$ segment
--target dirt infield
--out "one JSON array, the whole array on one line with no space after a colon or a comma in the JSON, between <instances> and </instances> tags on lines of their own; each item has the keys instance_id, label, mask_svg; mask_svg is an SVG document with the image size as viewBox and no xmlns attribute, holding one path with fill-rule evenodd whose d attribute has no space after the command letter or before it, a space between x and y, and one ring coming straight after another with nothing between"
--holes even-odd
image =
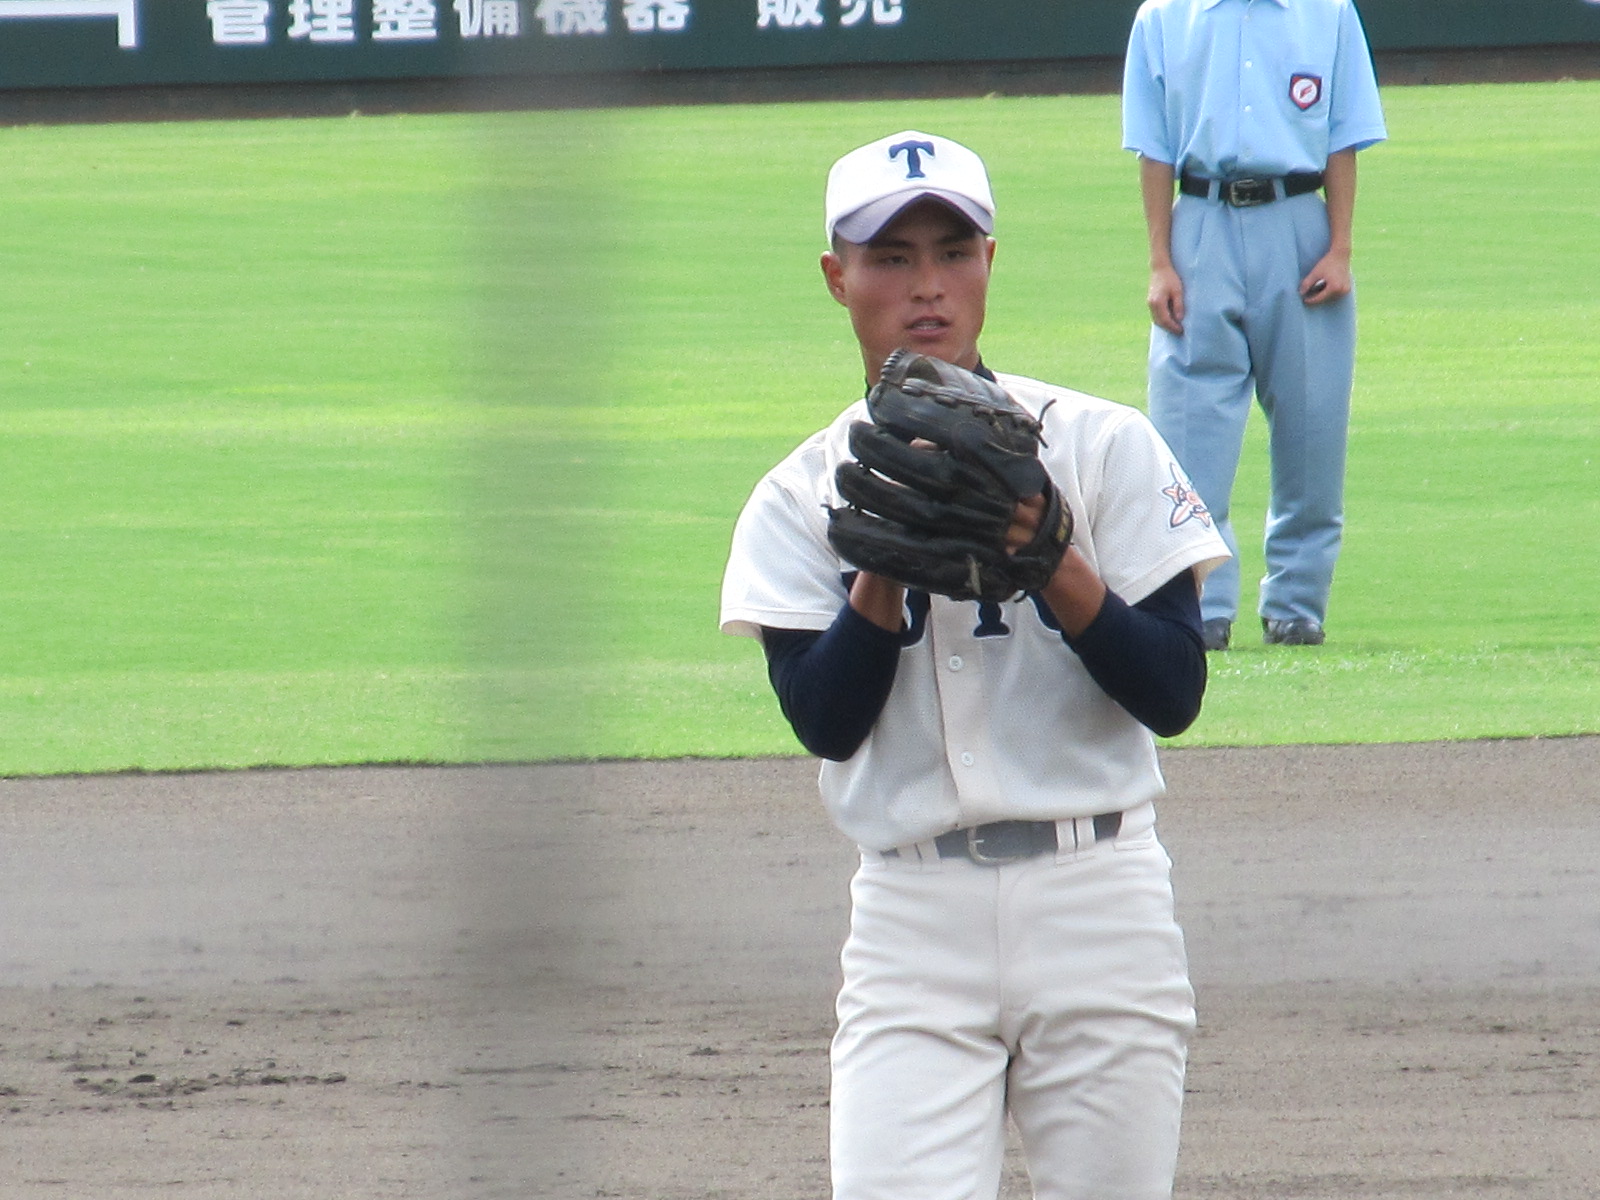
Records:
<instances>
[{"instance_id":1,"label":"dirt infield","mask_svg":"<svg viewBox=\"0 0 1600 1200\"><path fill-rule=\"evenodd\" d=\"M498 1197L817 1200L826 1195L826 1046L852 854L821 817L808 761L778 760L510 768L358 769L0 782L0 1197ZM1171 794L1161 808L1203 1014L1192 1063L1179 1197L1575 1199L1592 1196L1600 1161L1600 738L1440 745L1167 752ZM1028 1194L1013 1163L1005 1196Z\"/></svg>"}]
</instances>

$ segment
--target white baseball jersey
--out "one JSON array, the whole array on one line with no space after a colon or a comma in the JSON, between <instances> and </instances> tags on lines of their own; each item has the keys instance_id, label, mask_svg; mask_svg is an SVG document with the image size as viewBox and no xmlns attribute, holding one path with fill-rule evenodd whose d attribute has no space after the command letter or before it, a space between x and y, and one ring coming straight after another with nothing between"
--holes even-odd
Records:
<instances>
[{"instance_id":1,"label":"white baseball jersey","mask_svg":"<svg viewBox=\"0 0 1600 1200\"><path fill-rule=\"evenodd\" d=\"M951 829L1002 819L1060 819L1130 809L1164 792L1152 734L1099 688L1064 640L1045 604L1028 597L996 605L909 594L900 663L889 699L865 743L847 762L822 764L820 790L836 825L864 849L881 850L910 845ZM1128 407L1021 377L1000 374L999 384L1043 423L1042 460L1077 519L1073 543L1113 591L1132 605L1189 567L1202 576L1229 555L1177 460L1141 412ZM868 419L861 400L795 450L757 484L736 525L721 595L721 627L725 633L759 637L759 627L823 631L848 601L845 577L854 569L835 554L827 539L827 507L841 504L833 481L836 465L848 458L847 431L851 421Z\"/></svg>"}]
</instances>

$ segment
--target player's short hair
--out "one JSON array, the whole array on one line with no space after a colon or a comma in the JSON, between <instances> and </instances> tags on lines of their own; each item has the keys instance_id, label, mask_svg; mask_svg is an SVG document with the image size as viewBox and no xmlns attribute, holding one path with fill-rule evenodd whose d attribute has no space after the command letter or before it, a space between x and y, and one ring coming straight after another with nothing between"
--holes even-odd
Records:
<instances>
[{"instance_id":1,"label":"player's short hair","mask_svg":"<svg viewBox=\"0 0 1600 1200\"><path fill-rule=\"evenodd\" d=\"M964 213L948 204L939 202L937 197L924 196L908 204L895 215L895 221L901 215L924 201L935 201L948 215L962 226L965 234L972 237L983 237L988 236L987 232ZM835 255L843 259L848 251L858 246L870 246L875 238L863 243L851 242L835 229L831 239L831 247ZM886 229L895 222L892 220L882 228Z\"/></svg>"}]
</instances>

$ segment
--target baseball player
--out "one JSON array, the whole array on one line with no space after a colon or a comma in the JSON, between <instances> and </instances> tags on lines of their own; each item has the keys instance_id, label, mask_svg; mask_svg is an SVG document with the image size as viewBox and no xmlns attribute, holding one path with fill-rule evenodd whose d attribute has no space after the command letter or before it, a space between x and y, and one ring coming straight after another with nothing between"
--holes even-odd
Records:
<instances>
[{"instance_id":1,"label":"baseball player","mask_svg":"<svg viewBox=\"0 0 1600 1200\"><path fill-rule=\"evenodd\" d=\"M1043 588L999 601L957 601L851 566L828 539L839 468L851 460L850 429L871 411L863 399L797 448L758 483L736 523L721 596L722 631L761 639L779 704L803 745L823 759L819 787L832 820L860 849L831 1057L831 1164L834 1200L977 1200L998 1195L1007 1112L1020 1132L1037 1198L1149 1200L1171 1196L1193 999L1153 802L1164 790L1152 733L1178 734L1197 716L1206 678L1198 599L1201 580L1228 552L1174 456L1139 411L985 366L978 351L994 254L994 201L984 164L971 150L942 137L907 130L844 154L828 174L822 271L830 295L848 311L871 389L896 351L930 356L994 382L1038 420L1047 477L1075 518L1070 542ZM1005 536L1012 548L1035 536L1041 499L1018 500Z\"/></svg>"},{"instance_id":2,"label":"baseball player","mask_svg":"<svg viewBox=\"0 0 1600 1200\"><path fill-rule=\"evenodd\" d=\"M1372 62L1360 20L1350 0L1146 0L1135 18L1125 61L1123 146L1140 155L1140 179L1150 247L1149 416L1191 475L1231 550L1237 550L1230 519L1231 494L1253 392L1270 430L1271 491L1258 608L1267 644L1320 645L1343 526L1343 489L1356 325L1350 261L1357 151L1386 138ZM1239 569L1233 561L1209 577L1202 600L1207 649L1227 649L1239 606Z\"/></svg>"}]
</instances>

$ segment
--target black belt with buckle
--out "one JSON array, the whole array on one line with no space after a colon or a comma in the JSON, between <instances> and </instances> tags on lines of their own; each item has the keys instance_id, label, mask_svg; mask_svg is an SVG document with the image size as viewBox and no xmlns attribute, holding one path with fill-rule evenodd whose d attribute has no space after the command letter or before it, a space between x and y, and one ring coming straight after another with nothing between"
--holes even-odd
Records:
<instances>
[{"instance_id":1,"label":"black belt with buckle","mask_svg":"<svg viewBox=\"0 0 1600 1200\"><path fill-rule=\"evenodd\" d=\"M1186 195L1211 199L1216 188L1215 198L1234 207L1250 207L1270 203L1278 198L1277 184L1280 180L1274 177L1244 177L1220 181L1184 172L1179 179L1179 190ZM1323 187L1325 178L1321 172L1297 172L1281 177L1283 196L1287 198L1313 192Z\"/></svg>"},{"instance_id":2,"label":"black belt with buckle","mask_svg":"<svg viewBox=\"0 0 1600 1200\"><path fill-rule=\"evenodd\" d=\"M1054 852L1059 848L1056 821L1006 820L953 830L937 836L934 843L941 858L965 857L979 864L998 865ZM1120 832L1123 814L1119 811L1099 814L1092 818L1095 842L1113 838ZM884 858L900 858L899 850L883 851Z\"/></svg>"}]
</instances>

